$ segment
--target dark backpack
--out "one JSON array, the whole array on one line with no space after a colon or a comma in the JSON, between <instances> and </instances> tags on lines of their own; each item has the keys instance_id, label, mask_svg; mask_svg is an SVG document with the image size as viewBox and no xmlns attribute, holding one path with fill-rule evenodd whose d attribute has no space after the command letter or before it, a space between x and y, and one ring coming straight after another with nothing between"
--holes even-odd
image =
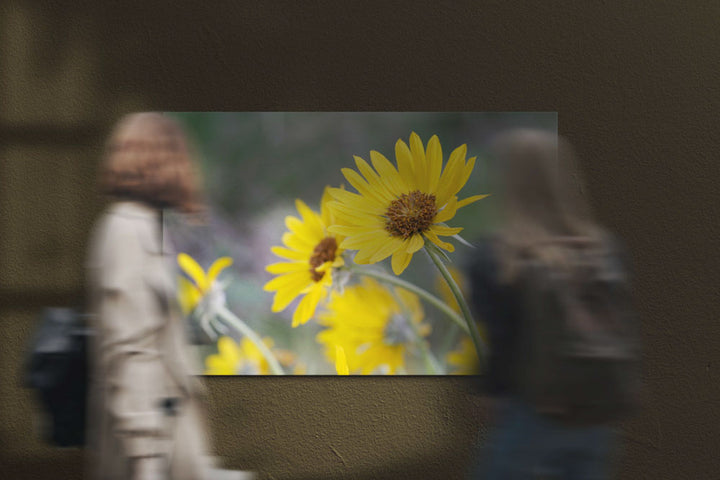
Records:
<instances>
[{"instance_id":1,"label":"dark backpack","mask_svg":"<svg viewBox=\"0 0 720 480\"><path fill-rule=\"evenodd\" d=\"M527 261L519 276L522 315L519 334L517 384L521 396L535 407L537 412L563 422L574 424L597 424L616 420L630 412L638 403L640 381L639 368L639 336L631 301L629 281L618 254L605 244L583 238L563 237L553 241L558 246L567 250L569 260L565 265L552 267L539 261Z\"/></svg>"},{"instance_id":2,"label":"dark backpack","mask_svg":"<svg viewBox=\"0 0 720 480\"><path fill-rule=\"evenodd\" d=\"M41 316L38 328L32 340L25 367L25 386L34 389L42 407L42 436L47 442L60 447L82 446L85 442L88 373L87 350L89 330L86 325L85 316L74 309L66 308L45 308Z\"/></svg>"}]
</instances>

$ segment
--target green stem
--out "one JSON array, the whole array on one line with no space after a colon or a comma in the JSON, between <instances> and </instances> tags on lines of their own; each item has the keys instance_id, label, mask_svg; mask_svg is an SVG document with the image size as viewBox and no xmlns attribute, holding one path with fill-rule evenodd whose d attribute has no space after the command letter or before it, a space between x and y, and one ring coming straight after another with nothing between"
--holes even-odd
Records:
<instances>
[{"instance_id":1,"label":"green stem","mask_svg":"<svg viewBox=\"0 0 720 480\"><path fill-rule=\"evenodd\" d=\"M470 333L468 326L461 316L451 308L444 302L423 289L413 284L403 280L398 277L389 275L379 271L355 266L347 266L346 268L352 272L370 277L375 278L383 282L389 283L403 288L416 294L437 308L444 313L467 333Z\"/></svg>"},{"instance_id":2,"label":"green stem","mask_svg":"<svg viewBox=\"0 0 720 480\"><path fill-rule=\"evenodd\" d=\"M450 273L440 258L439 254L433 250L434 245L430 244L426 241L425 250L448 284L461 309L466 322L480 362L483 363L486 357L486 353L487 349L483 341L480 336L477 326L473 319L468 306L458 286Z\"/></svg>"},{"instance_id":3,"label":"green stem","mask_svg":"<svg viewBox=\"0 0 720 480\"><path fill-rule=\"evenodd\" d=\"M276 375L284 375L284 372L272 353L257 334L243 321L225 307L219 307L216 313L238 330L255 344L267 361L272 372Z\"/></svg>"}]
</instances>

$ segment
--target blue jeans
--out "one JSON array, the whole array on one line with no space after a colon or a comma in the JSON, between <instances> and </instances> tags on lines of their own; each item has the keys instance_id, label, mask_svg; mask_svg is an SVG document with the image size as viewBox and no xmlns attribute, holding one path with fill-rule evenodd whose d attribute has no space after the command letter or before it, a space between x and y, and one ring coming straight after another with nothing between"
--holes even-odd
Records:
<instances>
[{"instance_id":1,"label":"blue jeans","mask_svg":"<svg viewBox=\"0 0 720 480\"><path fill-rule=\"evenodd\" d=\"M479 461L474 467L470 478L489 480L607 480L609 473L609 461L611 448L614 437L612 429L608 426L572 427L561 425L535 413L530 406L518 400L513 399L505 401L499 410L496 424L479 456Z\"/></svg>"}]
</instances>

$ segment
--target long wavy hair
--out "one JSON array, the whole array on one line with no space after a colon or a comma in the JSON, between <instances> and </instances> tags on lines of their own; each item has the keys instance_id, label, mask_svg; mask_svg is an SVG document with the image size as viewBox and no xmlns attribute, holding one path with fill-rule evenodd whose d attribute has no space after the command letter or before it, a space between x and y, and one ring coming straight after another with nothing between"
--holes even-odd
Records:
<instances>
[{"instance_id":1,"label":"long wavy hair","mask_svg":"<svg viewBox=\"0 0 720 480\"><path fill-rule=\"evenodd\" d=\"M140 201L156 208L173 208L186 213L199 213L204 209L201 199L200 176L195 161L195 155L181 126L171 117L155 112L143 112L126 115L115 126L109 138L99 176L100 192L116 200L131 200Z\"/></svg>"},{"instance_id":2,"label":"long wavy hair","mask_svg":"<svg viewBox=\"0 0 720 480\"><path fill-rule=\"evenodd\" d=\"M521 129L509 132L498 138L494 145L494 157L497 162L498 188L501 206L502 226L499 231L498 240L501 279L509 282L513 280L522 262L532 259L552 264L565 264L570 253L568 248L552 241L558 237L576 237L600 241L605 235L604 229L594 220L586 198L586 191L576 164L573 149L565 140L553 133L541 130Z\"/></svg>"}]
</instances>

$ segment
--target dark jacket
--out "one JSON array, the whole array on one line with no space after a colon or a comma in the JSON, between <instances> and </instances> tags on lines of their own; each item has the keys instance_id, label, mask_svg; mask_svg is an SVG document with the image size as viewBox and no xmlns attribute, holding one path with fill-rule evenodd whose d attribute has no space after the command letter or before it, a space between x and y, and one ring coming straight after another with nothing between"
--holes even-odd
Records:
<instances>
[{"instance_id":1,"label":"dark jacket","mask_svg":"<svg viewBox=\"0 0 720 480\"><path fill-rule=\"evenodd\" d=\"M487 237L475 242L476 247L468 264L468 274L471 289L470 304L478 320L484 322L487 330L490 354L489 354L485 379L485 393L494 396L507 396L516 394L514 379L518 356L517 347L521 317L520 293L515 285L500 282L499 277L500 267L496 250L497 238ZM612 251L616 253L620 266L626 274L630 271L628 254L623 244L615 237L609 236L607 241Z\"/></svg>"},{"instance_id":2,"label":"dark jacket","mask_svg":"<svg viewBox=\"0 0 720 480\"><path fill-rule=\"evenodd\" d=\"M485 238L475 243L476 247L468 266L468 274L470 282L470 304L478 320L485 324L488 338L489 353L485 378L485 392L490 395L497 396L512 394L514 390L512 382L514 368L515 346L518 337L519 311L517 303L517 291L510 285L499 283L499 265L491 238Z\"/></svg>"}]
</instances>

